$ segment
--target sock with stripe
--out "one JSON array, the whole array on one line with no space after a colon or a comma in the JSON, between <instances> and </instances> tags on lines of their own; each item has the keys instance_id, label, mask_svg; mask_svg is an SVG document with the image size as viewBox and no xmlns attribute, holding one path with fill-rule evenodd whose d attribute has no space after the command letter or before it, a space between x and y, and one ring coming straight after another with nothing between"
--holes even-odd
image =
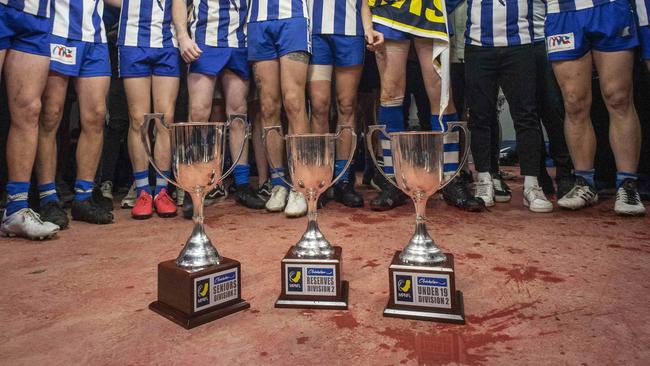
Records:
<instances>
[{"instance_id":1,"label":"sock with stripe","mask_svg":"<svg viewBox=\"0 0 650 366\"><path fill-rule=\"evenodd\" d=\"M617 188L620 188L622 185L624 180L627 179L631 179L636 180L638 179L638 175L634 173L629 173L618 171L617 170L616 179Z\"/></svg>"},{"instance_id":2,"label":"sock with stripe","mask_svg":"<svg viewBox=\"0 0 650 366\"><path fill-rule=\"evenodd\" d=\"M343 170L347 162L347 160L343 159L337 159L335 160L334 173L334 177L336 177L343 172L343 174L340 180L340 182L349 182L349 167L344 173Z\"/></svg>"},{"instance_id":3,"label":"sock with stripe","mask_svg":"<svg viewBox=\"0 0 650 366\"><path fill-rule=\"evenodd\" d=\"M444 136L443 141L444 159L443 174L447 177L454 174L458 170L459 166L460 143L458 130L456 128L454 131L450 131ZM433 131L446 131L448 128L447 123L458 121L459 117L457 113L443 114L441 119L439 115L431 115L430 122Z\"/></svg>"},{"instance_id":4,"label":"sock with stripe","mask_svg":"<svg viewBox=\"0 0 650 366\"><path fill-rule=\"evenodd\" d=\"M93 188L93 182L79 179L75 180L75 194L74 201L83 201L88 199L91 197Z\"/></svg>"},{"instance_id":5,"label":"sock with stripe","mask_svg":"<svg viewBox=\"0 0 650 366\"><path fill-rule=\"evenodd\" d=\"M380 105L378 118L380 124L385 125L388 133L395 132L399 132L404 130L403 101L390 106L384 105ZM394 176L394 171L390 141L389 137L382 134L380 137L380 141L382 150L383 162L383 170L386 175L390 176Z\"/></svg>"},{"instance_id":6,"label":"sock with stripe","mask_svg":"<svg viewBox=\"0 0 650 366\"><path fill-rule=\"evenodd\" d=\"M285 176L284 168L282 167L278 167L276 168L270 168L271 181L271 185L274 186L284 186L285 188L289 188L287 184L280 178Z\"/></svg>"},{"instance_id":7,"label":"sock with stripe","mask_svg":"<svg viewBox=\"0 0 650 366\"><path fill-rule=\"evenodd\" d=\"M145 171L134 172L134 176L136 188L136 195L138 198L143 190L150 195L152 194L150 185L149 184L149 174L148 170L143 170Z\"/></svg>"},{"instance_id":8,"label":"sock with stripe","mask_svg":"<svg viewBox=\"0 0 650 366\"><path fill-rule=\"evenodd\" d=\"M167 189L168 187L168 183L165 179L164 177L168 178L172 175L170 171L162 171L163 175L160 175L160 173L156 172L156 180L155 195L158 195L162 190L163 189Z\"/></svg>"},{"instance_id":9,"label":"sock with stripe","mask_svg":"<svg viewBox=\"0 0 650 366\"><path fill-rule=\"evenodd\" d=\"M6 186L7 198L7 202L5 210L5 215L9 216L15 213L24 208L28 208L28 194L30 186L30 182L8 182Z\"/></svg>"},{"instance_id":10,"label":"sock with stripe","mask_svg":"<svg viewBox=\"0 0 650 366\"><path fill-rule=\"evenodd\" d=\"M54 182L47 183L41 184L37 186L39 194L39 201L40 207L44 206L50 202L54 202L58 201L58 196L56 191L56 187Z\"/></svg>"},{"instance_id":11,"label":"sock with stripe","mask_svg":"<svg viewBox=\"0 0 650 366\"><path fill-rule=\"evenodd\" d=\"M592 169L588 170L575 170L574 173L577 176L581 177L593 188L595 188L594 176L595 170L596 169Z\"/></svg>"},{"instance_id":12,"label":"sock with stripe","mask_svg":"<svg viewBox=\"0 0 650 366\"><path fill-rule=\"evenodd\" d=\"M248 164L237 164L234 169L233 174L236 186L247 185L249 185L250 165Z\"/></svg>"}]
</instances>

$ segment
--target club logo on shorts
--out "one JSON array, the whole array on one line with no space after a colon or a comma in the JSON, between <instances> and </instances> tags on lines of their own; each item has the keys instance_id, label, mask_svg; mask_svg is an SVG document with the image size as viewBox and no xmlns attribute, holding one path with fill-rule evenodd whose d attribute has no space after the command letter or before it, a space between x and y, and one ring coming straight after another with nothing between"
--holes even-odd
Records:
<instances>
[{"instance_id":1,"label":"club logo on shorts","mask_svg":"<svg viewBox=\"0 0 650 366\"><path fill-rule=\"evenodd\" d=\"M396 275L395 282L397 293L397 300L402 301L413 302L413 280L412 276Z\"/></svg>"},{"instance_id":2,"label":"club logo on shorts","mask_svg":"<svg viewBox=\"0 0 650 366\"><path fill-rule=\"evenodd\" d=\"M58 44L50 44L51 52L51 60L59 62L68 65L76 65L76 47L68 47L64 45Z\"/></svg>"},{"instance_id":3,"label":"club logo on shorts","mask_svg":"<svg viewBox=\"0 0 650 366\"><path fill-rule=\"evenodd\" d=\"M557 52L567 50L575 50L575 38L574 33L567 33L565 34L560 34L547 37L547 49L548 53Z\"/></svg>"},{"instance_id":4,"label":"club logo on shorts","mask_svg":"<svg viewBox=\"0 0 650 366\"><path fill-rule=\"evenodd\" d=\"M196 297L196 308L199 308L209 304L210 302L209 293L210 295L210 282L208 278L201 280L196 282L196 287L195 291Z\"/></svg>"},{"instance_id":5,"label":"club logo on shorts","mask_svg":"<svg viewBox=\"0 0 650 366\"><path fill-rule=\"evenodd\" d=\"M287 267L287 271L288 291L295 292L302 292L303 288L302 283L302 267Z\"/></svg>"}]
</instances>

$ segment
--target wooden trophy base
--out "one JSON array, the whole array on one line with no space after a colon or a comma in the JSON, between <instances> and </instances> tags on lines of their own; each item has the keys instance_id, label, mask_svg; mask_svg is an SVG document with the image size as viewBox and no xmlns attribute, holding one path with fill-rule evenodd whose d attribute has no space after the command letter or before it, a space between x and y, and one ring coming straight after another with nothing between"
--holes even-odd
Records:
<instances>
[{"instance_id":1,"label":"wooden trophy base","mask_svg":"<svg viewBox=\"0 0 650 366\"><path fill-rule=\"evenodd\" d=\"M221 263L195 272L189 272L177 266L174 260L161 262L158 266L158 300L148 305L151 310L180 325L187 329L195 327L239 311L249 308L250 304L241 299L241 267L238 261L224 257Z\"/></svg>"},{"instance_id":2,"label":"wooden trophy base","mask_svg":"<svg viewBox=\"0 0 650 366\"><path fill-rule=\"evenodd\" d=\"M292 254L290 248L281 263L281 274L282 292L275 304L275 308L295 308L348 310L348 282L341 280L341 263L342 247L335 246L332 258L326 259L318 259L300 258Z\"/></svg>"},{"instance_id":3,"label":"wooden trophy base","mask_svg":"<svg viewBox=\"0 0 650 366\"><path fill-rule=\"evenodd\" d=\"M461 324L465 324L465 319L462 293L455 288L455 277L453 255L449 253L445 253L447 260L439 265L429 266L403 264L399 258L400 251L396 251L389 269L390 297L387 305L384 310L383 316Z\"/></svg>"}]
</instances>

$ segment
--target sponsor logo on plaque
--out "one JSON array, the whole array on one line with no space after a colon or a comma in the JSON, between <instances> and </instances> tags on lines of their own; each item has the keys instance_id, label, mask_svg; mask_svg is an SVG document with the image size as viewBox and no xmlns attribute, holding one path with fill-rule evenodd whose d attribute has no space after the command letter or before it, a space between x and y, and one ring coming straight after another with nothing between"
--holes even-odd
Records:
<instances>
[{"instance_id":1,"label":"sponsor logo on plaque","mask_svg":"<svg viewBox=\"0 0 650 366\"><path fill-rule=\"evenodd\" d=\"M196 281L196 291L195 289L196 297L196 309L207 305L210 303L210 282L208 278L202 280Z\"/></svg>"},{"instance_id":2,"label":"sponsor logo on plaque","mask_svg":"<svg viewBox=\"0 0 650 366\"><path fill-rule=\"evenodd\" d=\"M238 297L237 274L236 270L232 270L229 272L217 274L213 280L213 302L216 304L225 302L234 299Z\"/></svg>"},{"instance_id":3,"label":"sponsor logo on plaque","mask_svg":"<svg viewBox=\"0 0 650 366\"><path fill-rule=\"evenodd\" d=\"M396 293L397 301L408 302L413 302L414 298L413 297L413 277L406 275L396 275L395 281L396 289Z\"/></svg>"},{"instance_id":4,"label":"sponsor logo on plaque","mask_svg":"<svg viewBox=\"0 0 650 366\"><path fill-rule=\"evenodd\" d=\"M307 267L307 275L305 278L305 292L309 294L331 296L336 295L335 272L334 267Z\"/></svg>"},{"instance_id":5,"label":"sponsor logo on plaque","mask_svg":"<svg viewBox=\"0 0 650 366\"><path fill-rule=\"evenodd\" d=\"M291 292L302 292L303 288L302 267L287 267L287 279L288 283L287 290Z\"/></svg>"},{"instance_id":6,"label":"sponsor logo on plaque","mask_svg":"<svg viewBox=\"0 0 650 366\"><path fill-rule=\"evenodd\" d=\"M449 281L447 276L436 277L426 276L417 276L417 301L418 305L436 307L451 308L451 299L450 294Z\"/></svg>"}]
</instances>

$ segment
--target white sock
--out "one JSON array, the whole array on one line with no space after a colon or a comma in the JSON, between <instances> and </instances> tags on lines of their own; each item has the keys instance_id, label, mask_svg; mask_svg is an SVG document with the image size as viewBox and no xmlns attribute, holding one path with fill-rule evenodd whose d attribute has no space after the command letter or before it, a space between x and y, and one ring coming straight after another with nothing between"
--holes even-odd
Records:
<instances>
[{"instance_id":1,"label":"white sock","mask_svg":"<svg viewBox=\"0 0 650 366\"><path fill-rule=\"evenodd\" d=\"M535 186L539 186L539 185L537 177L533 176L524 176L524 191L525 191L530 188Z\"/></svg>"},{"instance_id":2,"label":"white sock","mask_svg":"<svg viewBox=\"0 0 650 366\"><path fill-rule=\"evenodd\" d=\"M479 172L477 176L478 181L481 182L492 182L492 178L490 173L488 172Z\"/></svg>"}]
</instances>

